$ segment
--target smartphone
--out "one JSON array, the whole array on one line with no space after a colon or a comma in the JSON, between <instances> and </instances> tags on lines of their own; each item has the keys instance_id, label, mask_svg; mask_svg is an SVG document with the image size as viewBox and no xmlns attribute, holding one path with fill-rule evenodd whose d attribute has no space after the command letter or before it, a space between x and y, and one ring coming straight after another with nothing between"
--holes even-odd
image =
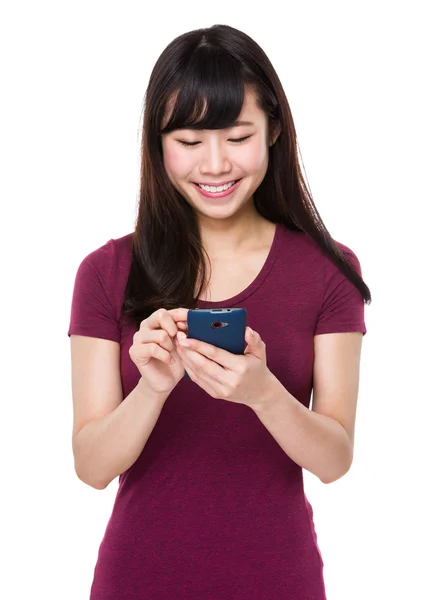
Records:
<instances>
[{"instance_id":1,"label":"smartphone","mask_svg":"<svg viewBox=\"0 0 425 600\"><path fill-rule=\"evenodd\" d=\"M213 308L209 309L189 309L187 316L187 337L197 339L226 350L235 354L244 354L245 347L246 313L246 309L242 308ZM190 379L187 371L185 376Z\"/></svg>"}]
</instances>

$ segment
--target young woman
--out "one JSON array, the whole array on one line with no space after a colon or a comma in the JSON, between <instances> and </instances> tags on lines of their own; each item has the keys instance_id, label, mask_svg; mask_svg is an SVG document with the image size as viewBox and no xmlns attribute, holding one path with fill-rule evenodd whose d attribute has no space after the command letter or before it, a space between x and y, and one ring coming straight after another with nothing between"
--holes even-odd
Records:
<instances>
[{"instance_id":1,"label":"young woman","mask_svg":"<svg viewBox=\"0 0 425 600\"><path fill-rule=\"evenodd\" d=\"M297 154L297 139L289 105L276 72L262 49L249 36L231 27L218 25L180 35L165 48L153 70L146 93L143 129L140 204L135 231L95 249L81 263L76 276L70 324L74 418L73 445L76 472L82 481L101 490L119 475L119 489L100 549L91 590L91 600L325 600L323 565L314 527L312 509L303 491L303 468L329 484L348 472L352 461L362 338L366 332L363 304L371 299L355 252L329 236L302 177ZM193 339L184 347L188 308L245 307L248 319L245 355L235 355Z\"/></svg>"}]
</instances>

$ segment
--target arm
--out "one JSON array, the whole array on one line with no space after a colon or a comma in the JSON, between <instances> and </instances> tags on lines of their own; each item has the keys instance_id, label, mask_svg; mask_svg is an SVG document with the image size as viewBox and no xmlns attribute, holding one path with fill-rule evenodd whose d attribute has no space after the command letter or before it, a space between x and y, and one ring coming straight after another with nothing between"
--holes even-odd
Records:
<instances>
[{"instance_id":1,"label":"arm","mask_svg":"<svg viewBox=\"0 0 425 600\"><path fill-rule=\"evenodd\" d=\"M155 394L144 387L142 378L130 394L123 401L119 367L120 346L117 342L72 334L71 339L72 371L72 384L74 419L72 442L76 473L82 481L97 489L104 489L112 480L130 467L141 453L156 423L168 395Z\"/></svg>"},{"instance_id":2,"label":"arm","mask_svg":"<svg viewBox=\"0 0 425 600\"><path fill-rule=\"evenodd\" d=\"M318 477L324 483L330 483L342 477L350 468L353 457L355 420L359 381L360 356L363 334L358 332L318 335L314 336L314 374L312 411L308 409L286 390L282 384L275 378L272 388L268 392L263 402L254 408L257 416L282 448L292 460Z\"/></svg>"}]
</instances>

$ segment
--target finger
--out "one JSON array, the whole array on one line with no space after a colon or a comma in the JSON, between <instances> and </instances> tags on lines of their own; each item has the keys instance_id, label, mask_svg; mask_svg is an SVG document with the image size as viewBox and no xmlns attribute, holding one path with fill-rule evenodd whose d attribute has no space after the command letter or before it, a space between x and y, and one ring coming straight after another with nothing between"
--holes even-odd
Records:
<instances>
[{"instance_id":1,"label":"finger","mask_svg":"<svg viewBox=\"0 0 425 600\"><path fill-rule=\"evenodd\" d=\"M201 369L195 365L193 359L188 357L189 351L178 350L179 357L184 367L192 381L198 385L214 398L224 398L226 395L226 388L223 384L225 377L223 374L223 368L209 360L210 365L207 368ZM206 361L209 359L202 358ZM200 357L203 355L197 355ZM197 354L193 352L192 354Z\"/></svg>"},{"instance_id":2,"label":"finger","mask_svg":"<svg viewBox=\"0 0 425 600\"><path fill-rule=\"evenodd\" d=\"M175 346L172 339L167 332L163 329L157 329L153 330L145 328L142 328L138 333L135 341L142 344L153 343L157 344L166 350L170 351L174 350Z\"/></svg>"},{"instance_id":3,"label":"finger","mask_svg":"<svg viewBox=\"0 0 425 600\"><path fill-rule=\"evenodd\" d=\"M149 329L163 329L168 333L170 337L174 337L178 330L176 323L178 321L184 320L188 309L174 309L167 311L164 307L154 312L146 319L140 325Z\"/></svg>"},{"instance_id":4,"label":"finger","mask_svg":"<svg viewBox=\"0 0 425 600\"><path fill-rule=\"evenodd\" d=\"M171 364L172 360L172 357L170 353L162 348L157 344L153 343L148 343L141 345L134 350L130 349L132 351L130 355L133 354L134 356L135 362L140 364L140 366L145 366L153 358L157 359L167 364Z\"/></svg>"},{"instance_id":5,"label":"finger","mask_svg":"<svg viewBox=\"0 0 425 600\"><path fill-rule=\"evenodd\" d=\"M183 362L187 364L194 369L198 376L211 381L219 382L223 380L225 376L225 373L222 366L216 362L195 351L183 347L179 345L177 348L177 352Z\"/></svg>"},{"instance_id":6,"label":"finger","mask_svg":"<svg viewBox=\"0 0 425 600\"><path fill-rule=\"evenodd\" d=\"M182 322L186 325L188 312L189 309L180 307L175 309L171 309L167 311L172 317L175 322Z\"/></svg>"},{"instance_id":7,"label":"finger","mask_svg":"<svg viewBox=\"0 0 425 600\"><path fill-rule=\"evenodd\" d=\"M202 341L191 338L181 341L181 345L190 349L228 369L234 370L240 362L241 358L240 356Z\"/></svg>"},{"instance_id":8,"label":"finger","mask_svg":"<svg viewBox=\"0 0 425 600\"><path fill-rule=\"evenodd\" d=\"M175 336L179 330L183 330L183 331L187 330L187 325L186 321L187 317L188 309L182 308L176 308L178 309L173 309L166 311L172 318L175 323L176 327Z\"/></svg>"},{"instance_id":9,"label":"finger","mask_svg":"<svg viewBox=\"0 0 425 600\"><path fill-rule=\"evenodd\" d=\"M177 347L180 343L182 340L187 338L187 334L186 334L182 331L178 331L175 337L172 339L174 347Z\"/></svg>"},{"instance_id":10,"label":"finger","mask_svg":"<svg viewBox=\"0 0 425 600\"><path fill-rule=\"evenodd\" d=\"M178 342L179 343L185 339L187 339L187 334L186 334L182 331L178 331L177 336L176 334L176 339Z\"/></svg>"}]
</instances>

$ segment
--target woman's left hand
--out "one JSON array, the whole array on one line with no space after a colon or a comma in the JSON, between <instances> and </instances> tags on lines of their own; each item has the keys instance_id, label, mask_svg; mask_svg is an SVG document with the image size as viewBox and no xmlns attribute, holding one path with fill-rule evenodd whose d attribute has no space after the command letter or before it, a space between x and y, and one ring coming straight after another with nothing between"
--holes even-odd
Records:
<instances>
[{"instance_id":1,"label":"woman's left hand","mask_svg":"<svg viewBox=\"0 0 425 600\"><path fill-rule=\"evenodd\" d=\"M266 346L257 332L251 333L251 329L247 327L245 333L245 340L247 344L243 355L237 355L207 343L194 339L188 339L182 331L177 334L178 342L177 351L185 369L193 382L197 384L212 397L246 405L254 408L268 401L271 390L275 387L277 380L268 368L266 362ZM190 347L183 347L186 342Z\"/></svg>"}]
</instances>

